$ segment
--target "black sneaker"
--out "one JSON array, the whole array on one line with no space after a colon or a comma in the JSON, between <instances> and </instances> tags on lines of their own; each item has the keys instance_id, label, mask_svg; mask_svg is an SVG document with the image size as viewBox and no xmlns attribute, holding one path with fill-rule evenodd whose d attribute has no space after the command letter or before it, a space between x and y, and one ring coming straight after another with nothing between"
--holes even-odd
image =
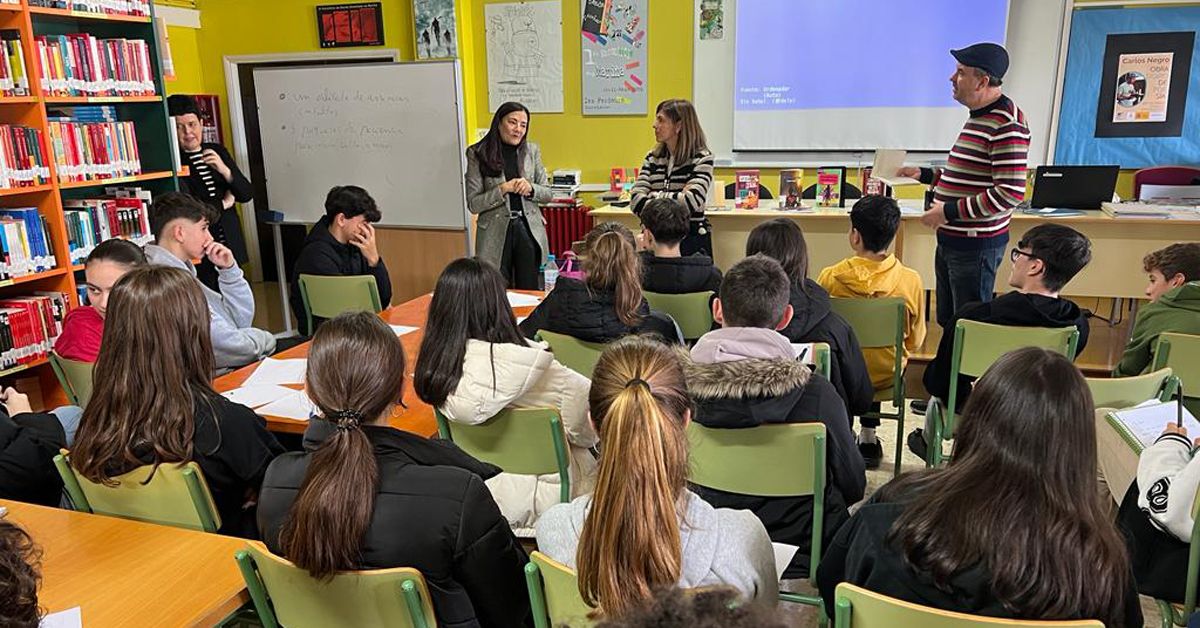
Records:
<instances>
[{"instance_id":1,"label":"black sneaker","mask_svg":"<svg viewBox=\"0 0 1200 628\"><path fill-rule=\"evenodd\" d=\"M925 439L922 428L918 428L909 434L907 438L907 445L909 450L921 459L927 461L928 450L928 446Z\"/></svg>"},{"instance_id":2,"label":"black sneaker","mask_svg":"<svg viewBox=\"0 0 1200 628\"><path fill-rule=\"evenodd\" d=\"M858 449L864 460L866 469L871 470L880 468L882 457L882 443L878 438L872 443L858 443Z\"/></svg>"},{"instance_id":3,"label":"black sneaker","mask_svg":"<svg viewBox=\"0 0 1200 628\"><path fill-rule=\"evenodd\" d=\"M928 407L928 400L922 399L915 399L910 402L910 408L912 412L918 415L925 415Z\"/></svg>"}]
</instances>

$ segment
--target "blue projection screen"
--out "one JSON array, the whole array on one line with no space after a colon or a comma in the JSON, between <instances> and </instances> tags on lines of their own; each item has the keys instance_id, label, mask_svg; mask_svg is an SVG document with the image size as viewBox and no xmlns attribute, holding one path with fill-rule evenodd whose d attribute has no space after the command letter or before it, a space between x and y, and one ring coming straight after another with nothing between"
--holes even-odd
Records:
<instances>
[{"instance_id":1,"label":"blue projection screen","mask_svg":"<svg viewBox=\"0 0 1200 628\"><path fill-rule=\"evenodd\" d=\"M952 99L949 79L956 65L948 50L986 41L1004 44L1009 0L739 0L736 5L734 123L734 150L870 150L881 147L915 150L948 150L967 115L965 109Z\"/></svg>"}]
</instances>

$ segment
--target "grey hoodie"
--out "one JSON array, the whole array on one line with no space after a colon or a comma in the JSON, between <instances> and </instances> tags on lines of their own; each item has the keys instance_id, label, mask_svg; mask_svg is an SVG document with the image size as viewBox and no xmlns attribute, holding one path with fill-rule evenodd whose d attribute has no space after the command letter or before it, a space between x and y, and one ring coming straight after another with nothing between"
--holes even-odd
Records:
<instances>
[{"instance_id":1,"label":"grey hoodie","mask_svg":"<svg viewBox=\"0 0 1200 628\"><path fill-rule=\"evenodd\" d=\"M275 350L275 338L270 332L252 327L255 305L252 292L240 268L235 265L228 269L218 269L218 280L221 292L217 293L197 281L203 292L209 307L211 340L215 357L215 365L219 370L243 366L267 357ZM181 260L169 251L159 246L151 244L144 247L145 254L152 264L183 269L195 277L196 271L191 262Z\"/></svg>"},{"instance_id":2,"label":"grey hoodie","mask_svg":"<svg viewBox=\"0 0 1200 628\"><path fill-rule=\"evenodd\" d=\"M753 513L743 510L715 509L690 491L685 491L680 518L680 532L682 552L680 587L689 588L725 584L736 588L748 598L774 605L778 596L778 589L772 544L763 525ZM546 511L537 522L537 539L539 551L575 570L578 541L590 506L590 496L582 496L568 503L555 506Z\"/></svg>"}]
</instances>

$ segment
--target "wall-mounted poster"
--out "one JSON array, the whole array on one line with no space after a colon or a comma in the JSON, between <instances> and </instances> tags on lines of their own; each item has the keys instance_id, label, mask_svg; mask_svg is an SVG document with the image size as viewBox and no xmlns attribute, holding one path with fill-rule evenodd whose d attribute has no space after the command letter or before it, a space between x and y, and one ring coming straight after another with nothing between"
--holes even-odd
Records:
<instances>
[{"instance_id":1,"label":"wall-mounted poster","mask_svg":"<svg viewBox=\"0 0 1200 628\"><path fill-rule=\"evenodd\" d=\"M531 112L548 112L557 113L563 111L562 10L558 0L532 2L491 4L485 6L489 95L489 111L495 112L503 102L512 101L522 102Z\"/></svg>"},{"instance_id":2,"label":"wall-mounted poster","mask_svg":"<svg viewBox=\"0 0 1200 628\"><path fill-rule=\"evenodd\" d=\"M648 0L612 0L606 23L605 35L582 31L582 110L584 115L646 115L648 105Z\"/></svg>"},{"instance_id":3,"label":"wall-mounted poster","mask_svg":"<svg viewBox=\"0 0 1200 628\"><path fill-rule=\"evenodd\" d=\"M699 40L718 40L723 39L724 31L724 13L723 0L701 0L700 6L699 29Z\"/></svg>"},{"instance_id":4,"label":"wall-mounted poster","mask_svg":"<svg viewBox=\"0 0 1200 628\"><path fill-rule=\"evenodd\" d=\"M1174 54L1171 52L1119 54L1117 69L1117 83L1113 119L1113 123L1161 122L1166 120L1172 63Z\"/></svg>"},{"instance_id":5,"label":"wall-mounted poster","mask_svg":"<svg viewBox=\"0 0 1200 628\"><path fill-rule=\"evenodd\" d=\"M344 4L317 6L316 11L320 48L370 46L384 44L381 2Z\"/></svg>"},{"instance_id":6,"label":"wall-mounted poster","mask_svg":"<svg viewBox=\"0 0 1200 628\"><path fill-rule=\"evenodd\" d=\"M457 42L454 0L413 0L413 8L414 30L416 38L416 51L418 59L444 58L457 58Z\"/></svg>"},{"instance_id":7,"label":"wall-mounted poster","mask_svg":"<svg viewBox=\"0 0 1200 628\"><path fill-rule=\"evenodd\" d=\"M1096 137L1178 137L1182 132L1191 59L1195 36L1193 32L1109 34L1106 41L1096 123Z\"/></svg>"}]
</instances>

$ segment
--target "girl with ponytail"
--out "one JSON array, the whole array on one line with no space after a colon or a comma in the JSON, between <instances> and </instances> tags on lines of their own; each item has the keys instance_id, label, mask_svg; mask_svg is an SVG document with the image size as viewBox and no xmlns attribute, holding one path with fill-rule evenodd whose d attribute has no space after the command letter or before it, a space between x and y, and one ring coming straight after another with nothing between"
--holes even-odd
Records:
<instances>
[{"instance_id":1,"label":"girl with ponytail","mask_svg":"<svg viewBox=\"0 0 1200 628\"><path fill-rule=\"evenodd\" d=\"M257 523L270 550L287 558L314 577L325 580L339 571L407 567L419 569L427 580L439 625L521 626L530 612L521 574L527 558L482 481L500 470L475 460L448 442L423 438L388 426L396 405L402 398L406 362L402 346L392 330L376 315L362 312L340 315L319 327L314 335L305 375L306 392L318 411L305 437L307 451L288 453L276 459L267 470L260 498Z\"/></svg>"},{"instance_id":2,"label":"girl with ponytail","mask_svg":"<svg viewBox=\"0 0 1200 628\"><path fill-rule=\"evenodd\" d=\"M606 343L632 333L644 332L655 333L672 342L681 342L678 329L669 315L651 311L641 291L642 268L632 233L620 223L608 222L597 226L586 236L583 269L587 277L583 281L562 277L546 298L520 325L521 332L529 339L542 329L572 336L585 341Z\"/></svg>"},{"instance_id":3,"label":"girl with ponytail","mask_svg":"<svg viewBox=\"0 0 1200 628\"><path fill-rule=\"evenodd\" d=\"M538 546L548 556L577 570L581 596L604 615L618 615L645 604L658 589L677 585L686 588L723 584L737 588L744 596L773 604L777 591L772 545L761 522L750 512L714 508L687 490L688 462L686 427L692 412L679 355L671 348L648 338L628 337L607 346L596 367L589 396L590 413L600 435L600 465L594 494L549 509L537 523Z\"/></svg>"}]
</instances>

